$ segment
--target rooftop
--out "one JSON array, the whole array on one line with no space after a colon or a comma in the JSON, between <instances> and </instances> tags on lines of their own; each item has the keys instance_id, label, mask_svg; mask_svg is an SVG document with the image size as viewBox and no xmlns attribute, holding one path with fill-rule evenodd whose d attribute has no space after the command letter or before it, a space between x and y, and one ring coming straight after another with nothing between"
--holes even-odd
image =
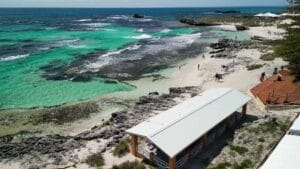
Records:
<instances>
[{"instance_id":1,"label":"rooftop","mask_svg":"<svg viewBox=\"0 0 300 169\"><path fill-rule=\"evenodd\" d=\"M298 83L294 83L295 78L291 75L289 71L285 70L279 72L279 75L283 76L282 77L282 81L277 81L278 75L274 75L264 81L250 90L252 92L254 96L258 97L265 105L270 104L300 104L300 84Z\"/></svg>"},{"instance_id":2,"label":"rooftop","mask_svg":"<svg viewBox=\"0 0 300 169\"><path fill-rule=\"evenodd\" d=\"M300 163L299 156L300 158L300 136L286 135L281 141L273 152L267 160L260 169L299 169Z\"/></svg>"},{"instance_id":3,"label":"rooftop","mask_svg":"<svg viewBox=\"0 0 300 169\"><path fill-rule=\"evenodd\" d=\"M144 137L148 139L163 151L170 157L174 157L175 156L201 137L222 121L234 113L238 109L248 102L252 98L236 90L228 88L216 88L205 91L201 94L190 99L174 107L151 118L128 130L128 133Z\"/></svg>"}]
</instances>

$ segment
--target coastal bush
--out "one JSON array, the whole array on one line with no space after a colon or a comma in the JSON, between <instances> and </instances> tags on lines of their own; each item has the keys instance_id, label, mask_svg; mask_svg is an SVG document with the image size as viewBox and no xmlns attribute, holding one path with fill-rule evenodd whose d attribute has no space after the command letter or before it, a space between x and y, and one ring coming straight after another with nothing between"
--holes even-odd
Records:
<instances>
[{"instance_id":1,"label":"coastal bush","mask_svg":"<svg viewBox=\"0 0 300 169\"><path fill-rule=\"evenodd\" d=\"M273 53L265 53L267 54L262 54L260 58L261 60L266 61L273 61L276 57L277 56Z\"/></svg>"},{"instance_id":2,"label":"coastal bush","mask_svg":"<svg viewBox=\"0 0 300 169\"><path fill-rule=\"evenodd\" d=\"M245 147L230 145L229 146L231 150L236 152L241 155L246 154L244 153L248 152L248 149Z\"/></svg>"},{"instance_id":3,"label":"coastal bush","mask_svg":"<svg viewBox=\"0 0 300 169\"><path fill-rule=\"evenodd\" d=\"M289 64L292 68L292 72L295 76L296 77L296 81L299 81L300 79L300 28L288 28L287 31L287 36L278 47L276 47L274 51L276 55L283 57L283 58L289 62ZM289 26L299 26L300 24L300 18L299 16L297 17L291 17L289 18L295 21L295 22ZM300 8L299 6L297 7L293 7L289 9L289 11L298 12L300 12Z\"/></svg>"},{"instance_id":4,"label":"coastal bush","mask_svg":"<svg viewBox=\"0 0 300 169\"><path fill-rule=\"evenodd\" d=\"M97 154L93 154L87 157L86 161L85 161L89 166L94 167L100 168L105 164L104 159L101 153L95 153Z\"/></svg>"},{"instance_id":5,"label":"coastal bush","mask_svg":"<svg viewBox=\"0 0 300 169\"><path fill-rule=\"evenodd\" d=\"M231 167L233 165L228 162L224 162L222 163L221 163L213 167L209 167L208 169L226 169Z\"/></svg>"},{"instance_id":6,"label":"coastal bush","mask_svg":"<svg viewBox=\"0 0 300 169\"><path fill-rule=\"evenodd\" d=\"M238 164L239 163L235 163L233 166L233 169L243 169L252 168L253 166L253 162L249 159L245 159L247 160L242 161L242 163Z\"/></svg>"},{"instance_id":7,"label":"coastal bush","mask_svg":"<svg viewBox=\"0 0 300 169\"><path fill-rule=\"evenodd\" d=\"M254 64L246 66L247 70L249 71L261 68L262 67L264 66L261 64Z\"/></svg>"},{"instance_id":8,"label":"coastal bush","mask_svg":"<svg viewBox=\"0 0 300 169\"><path fill-rule=\"evenodd\" d=\"M124 139L126 140L122 140L115 148L113 152L113 155L116 156L121 157L125 155L130 152L129 145L129 139Z\"/></svg>"},{"instance_id":9,"label":"coastal bush","mask_svg":"<svg viewBox=\"0 0 300 169\"><path fill-rule=\"evenodd\" d=\"M115 165L111 168L113 169L146 169L146 166L143 164L137 161L132 162L126 161L128 162L125 162L117 166Z\"/></svg>"}]
</instances>

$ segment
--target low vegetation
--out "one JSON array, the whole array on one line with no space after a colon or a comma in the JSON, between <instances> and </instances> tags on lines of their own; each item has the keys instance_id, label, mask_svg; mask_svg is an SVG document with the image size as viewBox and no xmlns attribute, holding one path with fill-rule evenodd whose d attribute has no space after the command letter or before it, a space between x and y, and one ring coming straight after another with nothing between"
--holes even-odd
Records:
<instances>
[{"instance_id":1,"label":"low vegetation","mask_svg":"<svg viewBox=\"0 0 300 169\"><path fill-rule=\"evenodd\" d=\"M236 152L241 155L246 154L244 153L248 152L248 148L239 146L229 145L229 146L231 150Z\"/></svg>"},{"instance_id":2,"label":"low vegetation","mask_svg":"<svg viewBox=\"0 0 300 169\"><path fill-rule=\"evenodd\" d=\"M140 162L136 161L132 162L126 161L128 162L125 162L117 166L116 165L111 168L113 169L146 169L146 166Z\"/></svg>"},{"instance_id":3,"label":"low vegetation","mask_svg":"<svg viewBox=\"0 0 300 169\"><path fill-rule=\"evenodd\" d=\"M100 168L101 169L104 164L105 164L104 159L101 153L95 153L97 154L93 154L87 157L86 162L89 166L94 167Z\"/></svg>"},{"instance_id":4,"label":"low vegetation","mask_svg":"<svg viewBox=\"0 0 300 169\"><path fill-rule=\"evenodd\" d=\"M259 20L257 17L249 16L229 16L223 15L225 16L214 16L204 17L196 19L197 22L214 23L224 24L229 23L241 23L246 26L260 26L260 25L263 21L264 25L271 25L275 23L276 21L276 19L273 19L271 18Z\"/></svg>"},{"instance_id":5,"label":"low vegetation","mask_svg":"<svg viewBox=\"0 0 300 169\"><path fill-rule=\"evenodd\" d=\"M300 28L294 26L299 26L300 24L300 18L299 16L297 17L291 17L289 18L295 21L295 22L288 26L287 31L287 37L278 45L274 47L274 55L280 57L284 58L285 60L289 62L290 66L292 67L293 73L295 76L297 81L299 81L300 79ZM289 12L296 13L300 13L300 7L298 6L299 7L294 7L289 9Z\"/></svg>"},{"instance_id":6,"label":"low vegetation","mask_svg":"<svg viewBox=\"0 0 300 169\"><path fill-rule=\"evenodd\" d=\"M261 68L262 67L264 66L261 64L254 64L246 66L247 70L249 71Z\"/></svg>"},{"instance_id":7,"label":"low vegetation","mask_svg":"<svg viewBox=\"0 0 300 169\"><path fill-rule=\"evenodd\" d=\"M125 155L130 152L129 145L129 139L124 139L126 140L122 140L115 148L113 152L113 155L116 156L121 157Z\"/></svg>"}]
</instances>

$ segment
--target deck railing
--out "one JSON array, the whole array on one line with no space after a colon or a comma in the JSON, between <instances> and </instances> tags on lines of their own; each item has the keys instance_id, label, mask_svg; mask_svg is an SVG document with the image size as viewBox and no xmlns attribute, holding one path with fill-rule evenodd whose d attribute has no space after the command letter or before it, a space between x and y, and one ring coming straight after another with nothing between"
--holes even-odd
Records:
<instances>
[{"instance_id":1,"label":"deck railing","mask_svg":"<svg viewBox=\"0 0 300 169\"><path fill-rule=\"evenodd\" d=\"M185 155L178 160L177 160L176 164L176 168L181 169L179 168L183 168L183 167L186 163L188 160L188 155L187 154Z\"/></svg>"},{"instance_id":2,"label":"deck railing","mask_svg":"<svg viewBox=\"0 0 300 169\"><path fill-rule=\"evenodd\" d=\"M138 145L138 153L144 157L148 159L150 159L150 152L145 149L140 145Z\"/></svg>"},{"instance_id":3,"label":"deck railing","mask_svg":"<svg viewBox=\"0 0 300 169\"><path fill-rule=\"evenodd\" d=\"M159 169L168 169L168 163L165 161L156 156L154 156L153 161Z\"/></svg>"}]
</instances>

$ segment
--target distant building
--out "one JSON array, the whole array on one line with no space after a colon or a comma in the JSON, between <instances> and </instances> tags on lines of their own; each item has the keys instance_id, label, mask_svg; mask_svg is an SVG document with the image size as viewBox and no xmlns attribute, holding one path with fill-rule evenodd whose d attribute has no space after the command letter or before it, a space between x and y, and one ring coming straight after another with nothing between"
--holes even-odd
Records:
<instances>
[{"instance_id":1,"label":"distant building","mask_svg":"<svg viewBox=\"0 0 300 169\"><path fill-rule=\"evenodd\" d=\"M159 169L176 169L185 168L185 166L188 161L202 152L228 129L233 127L246 113L247 107L247 102L252 98L236 90L228 88L217 88L215 89L208 90L168 110L148 119L127 131L127 133L131 135L131 151L134 156L147 159L153 162ZM235 111L241 108L241 113Z\"/></svg>"}]
</instances>

